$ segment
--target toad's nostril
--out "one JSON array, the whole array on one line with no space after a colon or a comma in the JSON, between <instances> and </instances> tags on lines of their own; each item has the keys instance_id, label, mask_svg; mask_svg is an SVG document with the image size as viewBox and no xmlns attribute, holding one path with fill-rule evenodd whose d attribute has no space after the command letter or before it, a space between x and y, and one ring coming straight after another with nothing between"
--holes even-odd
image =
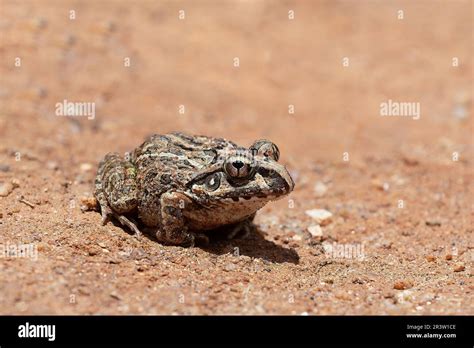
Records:
<instances>
[{"instance_id":1,"label":"toad's nostril","mask_svg":"<svg viewBox=\"0 0 474 348\"><path fill-rule=\"evenodd\" d=\"M240 161L236 161L232 163L232 164L235 168L239 170L240 169L244 166L244 163Z\"/></svg>"}]
</instances>

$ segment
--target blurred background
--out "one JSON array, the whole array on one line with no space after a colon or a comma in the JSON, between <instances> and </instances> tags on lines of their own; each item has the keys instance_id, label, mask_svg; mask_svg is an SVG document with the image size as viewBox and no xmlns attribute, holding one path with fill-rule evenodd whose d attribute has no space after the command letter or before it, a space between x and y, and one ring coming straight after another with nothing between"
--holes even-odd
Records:
<instances>
[{"instance_id":1,"label":"blurred background","mask_svg":"<svg viewBox=\"0 0 474 348\"><path fill-rule=\"evenodd\" d=\"M444 137L455 150L466 150L472 118L472 1L466 1L229 1L138 1L135 7L125 1L11 1L1 0L1 101L3 135L24 134L23 139L12 139L17 146L32 140L37 147L55 147L57 141L74 142L74 148L98 157L105 151L119 148L123 151L135 146L146 134L175 130L224 137L246 144L259 137L268 137L281 145L284 158L301 162L307 158L338 161L345 150L356 158L370 154L388 156L404 148L408 151L438 150ZM96 117L94 121L54 115L54 105L64 100L96 102ZM421 119L380 117L379 104L387 100L421 103ZM14 66L16 57L21 57L21 67ZM459 65L453 68L453 57L458 59ZM294 114L289 114L289 105L293 105ZM240 66L234 67L236 57Z\"/></svg>"}]
</instances>

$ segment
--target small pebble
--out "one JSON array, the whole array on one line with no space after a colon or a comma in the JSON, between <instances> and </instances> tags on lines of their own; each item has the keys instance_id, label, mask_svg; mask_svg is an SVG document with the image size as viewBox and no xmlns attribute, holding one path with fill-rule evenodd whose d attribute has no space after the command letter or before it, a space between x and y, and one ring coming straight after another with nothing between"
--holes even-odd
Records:
<instances>
[{"instance_id":1,"label":"small pebble","mask_svg":"<svg viewBox=\"0 0 474 348\"><path fill-rule=\"evenodd\" d=\"M94 256L99 254L99 250L98 249L93 247L89 247L87 251L88 255L90 256Z\"/></svg>"},{"instance_id":2,"label":"small pebble","mask_svg":"<svg viewBox=\"0 0 474 348\"><path fill-rule=\"evenodd\" d=\"M224 269L224 271L228 272L233 271L237 268L236 267L235 264L231 263L230 263L226 265Z\"/></svg>"},{"instance_id":3,"label":"small pebble","mask_svg":"<svg viewBox=\"0 0 474 348\"><path fill-rule=\"evenodd\" d=\"M54 161L48 161L46 165L47 169L53 170L57 170L59 167L58 163Z\"/></svg>"},{"instance_id":4,"label":"small pebble","mask_svg":"<svg viewBox=\"0 0 474 348\"><path fill-rule=\"evenodd\" d=\"M93 167L92 164L88 163L82 163L80 166L80 170L83 172L87 172L91 170L92 170Z\"/></svg>"},{"instance_id":5,"label":"small pebble","mask_svg":"<svg viewBox=\"0 0 474 348\"><path fill-rule=\"evenodd\" d=\"M6 183L1 183L0 186L0 195L1 197L5 197L9 195L13 190L14 188L12 184L8 182Z\"/></svg>"},{"instance_id":6,"label":"small pebble","mask_svg":"<svg viewBox=\"0 0 474 348\"><path fill-rule=\"evenodd\" d=\"M461 272L465 270L465 268L464 264L460 263L456 265L454 269L454 272Z\"/></svg>"},{"instance_id":7,"label":"small pebble","mask_svg":"<svg viewBox=\"0 0 474 348\"><path fill-rule=\"evenodd\" d=\"M428 255L427 257L426 255L426 260L429 262L434 262L436 259L436 257L432 255Z\"/></svg>"},{"instance_id":8,"label":"small pebble","mask_svg":"<svg viewBox=\"0 0 474 348\"><path fill-rule=\"evenodd\" d=\"M379 179L375 179L373 180L372 181L372 185L376 187L377 189L385 191L388 191L390 187L389 183L380 181Z\"/></svg>"},{"instance_id":9,"label":"small pebble","mask_svg":"<svg viewBox=\"0 0 474 348\"><path fill-rule=\"evenodd\" d=\"M93 211L97 209L97 203L98 203L95 197L91 196L87 197L81 197L80 200L81 204L80 208L82 212L89 211Z\"/></svg>"},{"instance_id":10,"label":"small pebble","mask_svg":"<svg viewBox=\"0 0 474 348\"><path fill-rule=\"evenodd\" d=\"M332 218L332 213L326 210L322 209L313 209L311 210L306 210L305 213L316 221L319 225L324 226L330 223Z\"/></svg>"},{"instance_id":11,"label":"small pebble","mask_svg":"<svg viewBox=\"0 0 474 348\"><path fill-rule=\"evenodd\" d=\"M326 193L328 189L326 185L323 182L319 181L315 184L313 190L315 193L316 197L323 197Z\"/></svg>"},{"instance_id":12,"label":"small pebble","mask_svg":"<svg viewBox=\"0 0 474 348\"><path fill-rule=\"evenodd\" d=\"M430 220L426 220L425 223L428 226L432 227L437 226L441 226L441 222L439 220L435 219L428 219Z\"/></svg>"},{"instance_id":13,"label":"small pebble","mask_svg":"<svg viewBox=\"0 0 474 348\"><path fill-rule=\"evenodd\" d=\"M6 172L10 171L10 166L5 164L0 164L0 171L2 172Z\"/></svg>"},{"instance_id":14,"label":"small pebble","mask_svg":"<svg viewBox=\"0 0 474 348\"><path fill-rule=\"evenodd\" d=\"M323 232L320 226L321 225L312 225L307 228L307 229L311 236L315 237L319 237L323 236Z\"/></svg>"},{"instance_id":15,"label":"small pebble","mask_svg":"<svg viewBox=\"0 0 474 348\"><path fill-rule=\"evenodd\" d=\"M445 259L449 261L453 259L453 255L449 254L448 253L445 257Z\"/></svg>"},{"instance_id":16,"label":"small pebble","mask_svg":"<svg viewBox=\"0 0 474 348\"><path fill-rule=\"evenodd\" d=\"M419 164L419 160L414 157L410 156L404 156L402 159L405 165L410 166L417 166Z\"/></svg>"},{"instance_id":17,"label":"small pebble","mask_svg":"<svg viewBox=\"0 0 474 348\"><path fill-rule=\"evenodd\" d=\"M399 281L394 284L394 289L399 290L404 290L409 289L413 287L413 284L409 281Z\"/></svg>"},{"instance_id":18,"label":"small pebble","mask_svg":"<svg viewBox=\"0 0 474 348\"><path fill-rule=\"evenodd\" d=\"M302 236L301 236L297 234L296 234L291 238L295 241L300 241L302 240Z\"/></svg>"}]
</instances>

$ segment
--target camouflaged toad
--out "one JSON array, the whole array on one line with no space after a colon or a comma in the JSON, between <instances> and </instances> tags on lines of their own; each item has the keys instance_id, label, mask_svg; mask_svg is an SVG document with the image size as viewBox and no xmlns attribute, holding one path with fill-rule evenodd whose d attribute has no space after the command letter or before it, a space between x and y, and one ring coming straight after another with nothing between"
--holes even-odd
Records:
<instances>
[{"instance_id":1,"label":"camouflaged toad","mask_svg":"<svg viewBox=\"0 0 474 348\"><path fill-rule=\"evenodd\" d=\"M290 193L294 187L294 182L284 165L278 163L279 151L276 145L267 140L259 140L247 149L225 139L202 136L191 136L180 133L172 133L164 135L153 135L134 151L129 158L123 158L116 153L108 153L100 163L95 183L95 196L100 204L103 224L113 217L139 235L137 218L145 231L152 231L162 243L175 245L190 246L197 240L208 241L208 237L202 232L217 229L226 231L228 238L232 238L241 232L248 233L256 212L270 201L278 199Z\"/></svg>"}]
</instances>

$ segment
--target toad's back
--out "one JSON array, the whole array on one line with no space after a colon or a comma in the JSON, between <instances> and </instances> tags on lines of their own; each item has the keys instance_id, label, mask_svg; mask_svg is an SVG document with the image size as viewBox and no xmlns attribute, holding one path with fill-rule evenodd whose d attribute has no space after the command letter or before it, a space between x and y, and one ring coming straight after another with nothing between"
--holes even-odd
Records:
<instances>
[{"instance_id":1,"label":"toad's back","mask_svg":"<svg viewBox=\"0 0 474 348\"><path fill-rule=\"evenodd\" d=\"M164 135L154 135L149 138L140 146L136 148L132 156L132 161L139 170L145 169L158 164L158 165L170 168L173 171L193 171L201 169L216 160L216 156L220 150L227 148L233 148L238 147L233 143L220 138L214 138L203 136L190 136L180 133L172 133Z\"/></svg>"}]
</instances>

